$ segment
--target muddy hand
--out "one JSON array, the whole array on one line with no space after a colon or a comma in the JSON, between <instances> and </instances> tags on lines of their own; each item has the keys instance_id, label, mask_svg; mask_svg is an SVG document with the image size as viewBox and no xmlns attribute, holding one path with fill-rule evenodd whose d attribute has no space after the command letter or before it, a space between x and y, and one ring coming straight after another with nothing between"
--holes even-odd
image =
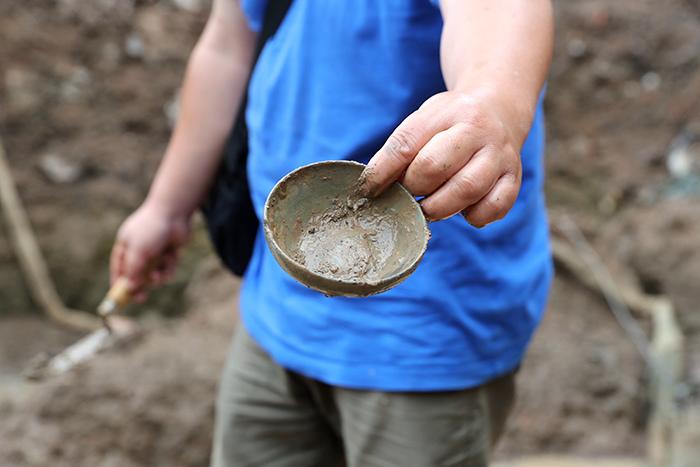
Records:
<instances>
[{"instance_id":1,"label":"muddy hand","mask_svg":"<svg viewBox=\"0 0 700 467\"><path fill-rule=\"evenodd\" d=\"M516 200L521 183L521 166L519 152L524 140L523 133L510 129L518 126L509 123L512 119L507 110L508 106L487 95L468 95L448 91L432 97L400 124L370 161L360 179L360 193L371 197L379 195L394 181L400 181L414 196L424 196L421 205L427 218L432 221L444 219L461 212L473 226L482 227L505 216Z\"/></svg>"},{"instance_id":2,"label":"muddy hand","mask_svg":"<svg viewBox=\"0 0 700 467\"><path fill-rule=\"evenodd\" d=\"M111 330L110 317L125 307L133 301L142 302L145 298L144 289L154 285L158 285L171 275L175 265L176 252L170 246L161 256L158 261L153 260L147 265L144 273L145 281L141 282L139 286L135 286L129 278L125 276L118 276L113 282L108 292L97 308L98 314L102 320L106 328Z\"/></svg>"},{"instance_id":3,"label":"muddy hand","mask_svg":"<svg viewBox=\"0 0 700 467\"><path fill-rule=\"evenodd\" d=\"M125 221L119 230L112 253L110 267L112 285L122 276L129 280L129 289L135 301L140 302L145 300L149 287L160 285L173 275L177 264L179 251L189 238L190 230L190 216L174 216L156 204L146 202Z\"/></svg>"}]
</instances>

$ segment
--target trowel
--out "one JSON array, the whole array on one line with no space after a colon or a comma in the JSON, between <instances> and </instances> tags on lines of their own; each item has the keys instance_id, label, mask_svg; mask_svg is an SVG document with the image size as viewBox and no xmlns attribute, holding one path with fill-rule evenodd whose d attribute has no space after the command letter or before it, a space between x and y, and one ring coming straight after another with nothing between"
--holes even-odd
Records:
<instances>
[{"instance_id":1,"label":"trowel","mask_svg":"<svg viewBox=\"0 0 700 467\"><path fill-rule=\"evenodd\" d=\"M131 301L132 297L129 288L129 283L126 278L122 277L116 280L103 299L98 306L97 313L101 319L104 326L108 331L113 332L114 330L112 326L114 318L114 314L126 307Z\"/></svg>"},{"instance_id":2,"label":"trowel","mask_svg":"<svg viewBox=\"0 0 700 467\"><path fill-rule=\"evenodd\" d=\"M36 357L24 372L25 377L34 380L40 380L65 373L92 358L100 352L129 343L141 335L141 329L135 321L125 316L117 314L131 302L132 296L129 290L128 281L124 278L120 278L114 283L98 306L97 311L103 323L102 327L88 334L56 355L43 354Z\"/></svg>"},{"instance_id":3,"label":"trowel","mask_svg":"<svg viewBox=\"0 0 700 467\"><path fill-rule=\"evenodd\" d=\"M96 329L95 318L89 314L67 308L62 302L51 277L26 211L22 203L16 188L2 142L0 137L0 212L3 216L9 232L10 240L33 298L46 314L65 325L78 329L91 331L90 333L56 355L43 354L36 356L24 372L26 378L39 379L66 372L105 349L131 341L141 334L136 322L124 316L119 316L115 313L131 301L127 279L117 279L98 308L98 313L102 320L103 326Z\"/></svg>"}]
</instances>

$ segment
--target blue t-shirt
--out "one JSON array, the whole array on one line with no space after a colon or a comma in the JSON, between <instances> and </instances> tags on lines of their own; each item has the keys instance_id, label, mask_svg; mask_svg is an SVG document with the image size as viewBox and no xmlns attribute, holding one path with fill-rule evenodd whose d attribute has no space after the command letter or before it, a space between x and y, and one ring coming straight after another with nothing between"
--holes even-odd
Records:
<instances>
[{"instance_id":1,"label":"blue t-shirt","mask_svg":"<svg viewBox=\"0 0 700 467\"><path fill-rule=\"evenodd\" d=\"M245 276L241 299L242 317L251 336L282 366L327 383L352 388L405 391L451 390L476 386L517 367L544 310L552 273L543 189L543 118L541 105L522 153L523 172L522 189L512 211L504 219L480 230L469 226L461 216L430 224L432 235L426 255L412 277L387 292L367 298L326 297L301 285L279 267L259 232L252 259ZM429 97L446 89L440 68L439 45L443 18L432 0L295 0L275 36L265 45L251 79L247 112L250 149L248 171L253 201L259 216L274 184L287 173L302 165L322 160L345 159L367 162L394 128ZM252 29L260 29L266 0L241 0Z\"/></svg>"}]
</instances>

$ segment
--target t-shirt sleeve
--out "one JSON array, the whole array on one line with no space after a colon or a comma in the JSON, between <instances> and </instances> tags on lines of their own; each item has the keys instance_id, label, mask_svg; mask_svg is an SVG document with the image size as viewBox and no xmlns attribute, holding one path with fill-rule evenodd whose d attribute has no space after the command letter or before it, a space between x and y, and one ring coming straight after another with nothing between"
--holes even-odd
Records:
<instances>
[{"instance_id":1,"label":"t-shirt sleeve","mask_svg":"<svg viewBox=\"0 0 700 467\"><path fill-rule=\"evenodd\" d=\"M429 0L431 4L433 4L435 7L440 8L440 0Z\"/></svg>"},{"instance_id":2,"label":"t-shirt sleeve","mask_svg":"<svg viewBox=\"0 0 700 467\"><path fill-rule=\"evenodd\" d=\"M268 1L266 0L240 0L240 6L245 16L250 29L258 33L262 27L262 25ZM233 2L238 0L229 0Z\"/></svg>"}]
</instances>

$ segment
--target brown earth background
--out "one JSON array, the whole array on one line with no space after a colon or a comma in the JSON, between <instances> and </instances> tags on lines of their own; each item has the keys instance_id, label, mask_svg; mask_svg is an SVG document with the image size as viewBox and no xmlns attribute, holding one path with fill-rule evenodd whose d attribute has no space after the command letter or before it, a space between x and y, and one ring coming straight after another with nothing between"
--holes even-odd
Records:
<instances>
[{"instance_id":1,"label":"brown earth background","mask_svg":"<svg viewBox=\"0 0 700 467\"><path fill-rule=\"evenodd\" d=\"M63 300L73 308L93 310L107 286L107 257L118 223L142 200L167 142L177 89L187 56L206 18L208 2L193 0L5 0L0 3L0 129L16 182ZM687 382L700 385L700 252L700 144L692 144L700 135L700 4L695 0L556 0L557 47L548 90L547 194L554 221L563 212L574 218L619 280L638 279L646 292L667 294L677 307L686 342ZM200 226L175 280L142 306L132 309L148 330L143 340L126 350L105 355L74 373L39 384L24 383L19 372L37 352L56 352L78 337L45 321L31 299L0 220L0 466L203 466L207 464L217 378L235 321L237 284L217 267ZM497 456L502 458L537 453L638 456L644 454L644 427L648 414L646 379L641 359L600 298L564 271L558 271L547 315L519 375L519 401ZM686 148L686 165L669 169L669 155L672 148Z\"/></svg>"}]
</instances>

